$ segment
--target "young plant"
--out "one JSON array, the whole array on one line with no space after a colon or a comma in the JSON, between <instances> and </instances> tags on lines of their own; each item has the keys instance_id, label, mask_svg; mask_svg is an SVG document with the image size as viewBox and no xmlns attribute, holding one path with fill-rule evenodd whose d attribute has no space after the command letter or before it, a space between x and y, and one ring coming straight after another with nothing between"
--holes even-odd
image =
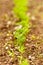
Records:
<instances>
[{"instance_id":1,"label":"young plant","mask_svg":"<svg viewBox=\"0 0 43 65\"><path fill-rule=\"evenodd\" d=\"M20 56L19 59L19 65L30 65L29 61L25 58L22 57L24 56Z\"/></svg>"},{"instance_id":2,"label":"young plant","mask_svg":"<svg viewBox=\"0 0 43 65\"><path fill-rule=\"evenodd\" d=\"M27 6L28 0L13 0L15 4L15 7L13 9L14 13L22 20L20 21L17 23L16 23L18 27L21 25L21 28L17 28L15 32L13 32L14 36L15 39L16 37L16 40L15 41L17 46L19 46L19 49L18 49L22 54L24 52L25 48L23 43L25 42L27 33L31 30L29 29L30 27L29 17L27 16L26 11L28 10Z\"/></svg>"},{"instance_id":3,"label":"young plant","mask_svg":"<svg viewBox=\"0 0 43 65\"><path fill-rule=\"evenodd\" d=\"M20 65L29 65L28 60L27 59L23 59L25 60L21 61Z\"/></svg>"},{"instance_id":4,"label":"young plant","mask_svg":"<svg viewBox=\"0 0 43 65\"><path fill-rule=\"evenodd\" d=\"M23 19L27 16L25 15L26 13L25 12L27 11L27 7L26 6L28 1L26 0L13 0L15 4L15 6L13 10L16 14L18 16L22 19Z\"/></svg>"},{"instance_id":5,"label":"young plant","mask_svg":"<svg viewBox=\"0 0 43 65\"><path fill-rule=\"evenodd\" d=\"M24 45L20 45L19 48L19 52L23 53L24 51L25 53L25 49Z\"/></svg>"}]
</instances>

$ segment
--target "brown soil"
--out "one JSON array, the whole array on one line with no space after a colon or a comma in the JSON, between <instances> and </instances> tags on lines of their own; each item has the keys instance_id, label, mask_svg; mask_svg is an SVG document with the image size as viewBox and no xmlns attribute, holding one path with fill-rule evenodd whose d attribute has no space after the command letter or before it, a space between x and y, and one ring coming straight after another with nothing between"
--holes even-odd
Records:
<instances>
[{"instance_id":1,"label":"brown soil","mask_svg":"<svg viewBox=\"0 0 43 65\"><path fill-rule=\"evenodd\" d=\"M0 65L18 65L18 60L17 56L21 55L20 54L16 48L15 49L13 42L14 44L13 40L14 42L13 35L14 34L12 34L14 30L15 24L16 21L19 20L12 12L12 9L14 5L12 1L13 0L0 0ZM30 0L29 3L28 7L29 9L28 14L29 12L30 20L31 24L32 24L30 33L27 35L27 38L25 44L26 50L24 51L26 51L23 55L23 57L27 58L29 60L30 64L31 65L43 65L43 0ZM13 60L12 56L11 58L7 52L9 50L13 50L15 52L15 56ZM8 23L9 22L11 23Z\"/></svg>"}]
</instances>

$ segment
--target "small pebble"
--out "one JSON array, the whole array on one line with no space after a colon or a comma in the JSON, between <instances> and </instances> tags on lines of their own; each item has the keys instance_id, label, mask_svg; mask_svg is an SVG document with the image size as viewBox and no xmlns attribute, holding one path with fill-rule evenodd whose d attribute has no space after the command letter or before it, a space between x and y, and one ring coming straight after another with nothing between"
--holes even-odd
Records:
<instances>
[{"instance_id":1,"label":"small pebble","mask_svg":"<svg viewBox=\"0 0 43 65\"><path fill-rule=\"evenodd\" d=\"M11 35L10 38L11 39L12 39Z\"/></svg>"},{"instance_id":2,"label":"small pebble","mask_svg":"<svg viewBox=\"0 0 43 65\"><path fill-rule=\"evenodd\" d=\"M15 50L15 55L18 55L20 53L16 51Z\"/></svg>"},{"instance_id":3,"label":"small pebble","mask_svg":"<svg viewBox=\"0 0 43 65\"><path fill-rule=\"evenodd\" d=\"M22 25L18 25L20 26L15 27L15 31L17 29L21 29L22 27Z\"/></svg>"},{"instance_id":4,"label":"small pebble","mask_svg":"<svg viewBox=\"0 0 43 65\"><path fill-rule=\"evenodd\" d=\"M33 56L29 55L29 59L34 60L36 58Z\"/></svg>"},{"instance_id":5,"label":"small pebble","mask_svg":"<svg viewBox=\"0 0 43 65\"><path fill-rule=\"evenodd\" d=\"M30 60L32 58L30 54L29 57Z\"/></svg>"},{"instance_id":6,"label":"small pebble","mask_svg":"<svg viewBox=\"0 0 43 65\"><path fill-rule=\"evenodd\" d=\"M6 64L8 62L5 61L4 63Z\"/></svg>"},{"instance_id":7,"label":"small pebble","mask_svg":"<svg viewBox=\"0 0 43 65\"><path fill-rule=\"evenodd\" d=\"M36 58L33 56L32 59L33 60Z\"/></svg>"},{"instance_id":8,"label":"small pebble","mask_svg":"<svg viewBox=\"0 0 43 65\"><path fill-rule=\"evenodd\" d=\"M1 61L0 64L1 65Z\"/></svg>"},{"instance_id":9,"label":"small pebble","mask_svg":"<svg viewBox=\"0 0 43 65\"><path fill-rule=\"evenodd\" d=\"M6 35L9 36L9 34Z\"/></svg>"},{"instance_id":10,"label":"small pebble","mask_svg":"<svg viewBox=\"0 0 43 65\"><path fill-rule=\"evenodd\" d=\"M28 39L25 40L28 41Z\"/></svg>"},{"instance_id":11,"label":"small pebble","mask_svg":"<svg viewBox=\"0 0 43 65\"><path fill-rule=\"evenodd\" d=\"M28 11L27 16L30 16L30 12L29 13Z\"/></svg>"},{"instance_id":12,"label":"small pebble","mask_svg":"<svg viewBox=\"0 0 43 65\"><path fill-rule=\"evenodd\" d=\"M29 46L28 42L27 44L26 42L26 46Z\"/></svg>"},{"instance_id":13,"label":"small pebble","mask_svg":"<svg viewBox=\"0 0 43 65\"><path fill-rule=\"evenodd\" d=\"M8 48L9 47L6 47L6 51Z\"/></svg>"},{"instance_id":14,"label":"small pebble","mask_svg":"<svg viewBox=\"0 0 43 65\"><path fill-rule=\"evenodd\" d=\"M10 64L5 64L8 65Z\"/></svg>"},{"instance_id":15,"label":"small pebble","mask_svg":"<svg viewBox=\"0 0 43 65\"><path fill-rule=\"evenodd\" d=\"M11 21L8 21L7 24L10 25L11 23Z\"/></svg>"},{"instance_id":16,"label":"small pebble","mask_svg":"<svg viewBox=\"0 0 43 65\"><path fill-rule=\"evenodd\" d=\"M11 21L8 21L7 23L7 27L10 27L8 26L12 24Z\"/></svg>"},{"instance_id":17,"label":"small pebble","mask_svg":"<svg viewBox=\"0 0 43 65\"><path fill-rule=\"evenodd\" d=\"M32 16L31 18L32 20L36 20L35 16Z\"/></svg>"},{"instance_id":18,"label":"small pebble","mask_svg":"<svg viewBox=\"0 0 43 65\"><path fill-rule=\"evenodd\" d=\"M9 49L12 51L13 51L13 49Z\"/></svg>"}]
</instances>

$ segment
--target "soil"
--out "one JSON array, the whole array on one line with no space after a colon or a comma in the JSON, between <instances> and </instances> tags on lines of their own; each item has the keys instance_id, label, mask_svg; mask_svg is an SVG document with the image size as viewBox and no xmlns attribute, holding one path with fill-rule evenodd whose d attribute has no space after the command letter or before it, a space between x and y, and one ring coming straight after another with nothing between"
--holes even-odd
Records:
<instances>
[{"instance_id":1,"label":"soil","mask_svg":"<svg viewBox=\"0 0 43 65\"><path fill-rule=\"evenodd\" d=\"M13 42L14 43L13 31L15 30L15 22L19 20L16 16L15 14L14 16L14 13L12 11L14 4L13 5L13 0L0 0L0 65L19 65L18 62L18 56L22 54L20 52L18 52L18 51L14 46ZM27 38L25 42L26 43L24 43L26 48L24 53L22 55L23 55L23 57L27 58L29 60L30 64L31 65L43 65L43 0L29 0L29 2L28 9L29 9L27 13L28 16L30 16L30 20L32 27L31 25L30 31L27 36ZM10 55L9 57L9 54L7 52L9 50L13 50L15 53L15 55L13 59Z\"/></svg>"}]
</instances>

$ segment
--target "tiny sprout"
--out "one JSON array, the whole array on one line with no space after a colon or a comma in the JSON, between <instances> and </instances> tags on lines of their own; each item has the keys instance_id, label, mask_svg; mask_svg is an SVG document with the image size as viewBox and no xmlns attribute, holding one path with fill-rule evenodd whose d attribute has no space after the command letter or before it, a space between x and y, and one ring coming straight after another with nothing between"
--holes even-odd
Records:
<instances>
[{"instance_id":1,"label":"tiny sprout","mask_svg":"<svg viewBox=\"0 0 43 65\"><path fill-rule=\"evenodd\" d=\"M25 47L22 45L21 45L18 50L20 51L18 52L24 53L25 51Z\"/></svg>"},{"instance_id":2,"label":"tiny sprout","mask_svg":"<svg viewBox=\"0 0 43 65\"><path fill-rule=\"evenodd\" d=\"M24 60L20 62L20 65L30 65L27 59L24 59Z\"/></svg>"},{"instance_id":3,"label":"tiny sprout","mask_svg":"<svg viewBox=\"0 0 43 65\"><path fill-rule=\"evenodd\" d=\"M28 0L15 0L13 1L15 4L15 8L14 6L13 11L18 17L19 18L20 18L19 22L15 24L17 24L17 28L16 26L15 31L13 34L14 36L14 40L16 37L16 40L15 41L17 46L19 46L19 50L18 48L19 52L23 53L25 51L25 47L23 46L23 42L24 43L26 39L26 35L27 35L29 31L30 33L30 21L29 23L30 17L28 17L26 11L28 10L27 6Z\"/></svg>"},{"instance_id":4,"label":"tiny sprout","mask_svg":"<svg viewBox=\"0 0 43 65\"><path fill-rule=\"evenodd\" d=\"M29 61L27 61L29 60L25 58L21 55L22 56L18 56L19 60L19 65L30 65Z\"/></svg>"}]
</instances>

